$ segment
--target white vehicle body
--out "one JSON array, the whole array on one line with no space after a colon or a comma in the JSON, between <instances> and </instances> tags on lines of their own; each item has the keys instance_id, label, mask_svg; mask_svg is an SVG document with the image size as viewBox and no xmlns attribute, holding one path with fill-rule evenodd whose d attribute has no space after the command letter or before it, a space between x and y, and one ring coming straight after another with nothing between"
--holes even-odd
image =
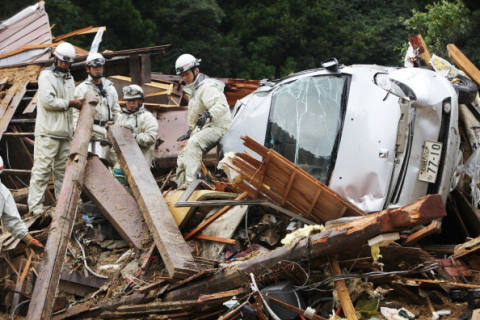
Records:
<instances>
[{"instance_id":1,"label":"white vehicle body","mask_svg":"<svg viewBox=\"0 0 480 320\"><path fill-rule=\"evenodd\" d=\"M241 152L245 150L240 137L247 135L268 147L275 150L324 183L348 200L367 212L374 212L386 208L406 205L428 194L440 193L445 201L454 181L455 171L461 159L459 148L458 113L457 93L449 81L432 71L418 68L394 68L371 65L355 65L330 69L317 69L304 71L274 82L267 81L253 93L238 102L234 109L231 129L220 142L220 154L232 151Z\"/></svg>"}]
</instances>

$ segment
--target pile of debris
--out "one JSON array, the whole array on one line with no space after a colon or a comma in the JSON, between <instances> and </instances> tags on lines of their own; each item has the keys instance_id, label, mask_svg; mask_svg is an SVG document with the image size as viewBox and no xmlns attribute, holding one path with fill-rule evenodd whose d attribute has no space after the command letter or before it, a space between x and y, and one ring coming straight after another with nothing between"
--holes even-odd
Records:
<instances>
[{"instance_id":1,"label":"pile of debris","mask_svg":"<svg viewBox=\"0 0 480 320\"><path fill-rule=\"evenodd\" d=\"M95 155L87 155L88 134L75 136L61 194L56 207L38 218L25 215L36 238L46 243L45 256L37 256L5 234L1 238L3 245L2 283L5 288L2 309L18 316L28 314L28 319L40 318L165 319L257 319L326 319L333 313L349 319L368 318L389 312L409 318L410 312L418 318L447 314L450 319L475 308L476 293L480 287L475 277L480 257L475 253L480 247L480 237L455 247L443 248L417 244L438 230L438 220L447 215L441 196L431 195L407 206L367 215L277 153L245 136L245 146L264 157L264 161L255 160L249 153L230 155L222 164L233 180L233 185L206 170L205 179L195 181L187 190L160 191L168 185L172 175L156 180L144 161L140 150L128 129L112 126L109 130L109 138L125 170L127 186L122 185ZM90 118L88 101L81 112L80 126ZM16 192L15 197L18 202L24 202L26 192Z\"/></svg>"}]
</instances>

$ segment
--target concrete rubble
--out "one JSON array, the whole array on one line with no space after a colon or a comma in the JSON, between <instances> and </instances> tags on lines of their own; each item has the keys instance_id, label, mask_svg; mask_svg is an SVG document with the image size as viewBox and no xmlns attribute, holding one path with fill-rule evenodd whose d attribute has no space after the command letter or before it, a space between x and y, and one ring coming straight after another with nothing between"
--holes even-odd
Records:
<instances>
[{"instance_id":1,"label":"concrete rubble","mask_svg":"<svg viewBox=\"0 0 480 320\"><path fill-rule=\"evenodd\" d=\"M50 64L50 60L20 62L0 67L0 152L7 163L1 181L11 189L23 219L32 235L46 246L44 255L36 255L2 228L0 237L0 317L20 319L406 319L472 319L479 313L480 283L480 216L477 202L473 202L468 178L464 178L445 203L440 195L432 194L405 206L367 214L281 155L249 137L244 137L245 153L235 153L219 171L215 151L206 154L202 176L185 190L176 190L174 171L176 157L183 145L175 140L186 128L187 108L178 77L151 73L150 59L161 57L167 49L167 45L105 53L108 75L118 89L129 82L141 84L146 93L146 106L160 122L155 156L156 168L148 168L129 130L115 125L108 128L108 138L119 157L126 176L114 176L98 156L87 152L93 118L87 106L96 104L92 98L86 100L73 141L66 173L59 199L55 199L51 186L47 189L45 202L51 207L39 216L34 216L26 206L34 140L36 80L40 71ZM259 81L222 78L227 84L227 96L231 105L258 87ZM458 49L452 47L452 59L476 82L480 71L467 64ZM75 79L82 80L86 55L81 55L71 69ZM42 44L40 55L67 37L89 31L84 29L62 37L48 37L49 45ZM473 154L468 134L463 132L466 159ZM263 160L256 160L252 153L260 155Z\"/></svg>"}]
</instances>

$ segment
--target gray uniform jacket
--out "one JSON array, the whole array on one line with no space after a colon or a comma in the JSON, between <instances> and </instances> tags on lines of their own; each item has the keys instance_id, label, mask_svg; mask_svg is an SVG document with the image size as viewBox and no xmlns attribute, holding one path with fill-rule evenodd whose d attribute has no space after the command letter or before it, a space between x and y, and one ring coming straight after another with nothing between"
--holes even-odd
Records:
<instances>
[{"instance_id":1,"label":"gray uniform jacket","mask_svg":"<svg viewBox=\"0 0 480 320\"><path fill-rule=\"evenodd\" d=\"M35 131L35 136L48 136L53 138L66 139L70 140L73 134L72 111L68 106L70 100L73 100L75 88L74 79L69 72L63 73L51 66L41 72L38 81L38 90L37 113Z\"/></svg>"},{"instance_id":2,"label":"gray uniform jacket","mask_svg":"<svg viewBox=\"0 0 480 320\"><path fill-rule=\"evenodd\" d=\"M112 82L106 78L102 78L103 90L103 95L99 90L96 84L95 84L89 75L87 79L76 87L74 96L75 100L85 98L88 91L97 98L99 102L96 107L96 112L94 118L98 124L93 124L93 138L106 139L106 130L105 125L107 121L116 121L121 112L118 100L118 94ZM78 121L79 111L75 109L73 111L73 122L75 128Z\"/></svg>"},{"instance_id":3,"label":"gray uniform jacket","mask_svg":"<svg viewBox=\"0 0 480 320\"><path fill-rule=\"evenodd\" d=\"M209 77L202 73L199 73L194 83L184 86L184 91L188 94L189 98L188 109L188 120L189 128L193 130L192 135L199 131L201 129L196 127L196 122L201 114L207 111L211 114L211 121L202 128L213 127L218 127L227 130L230 128L231 122L231 113L224 93L223 92L225 85L223 82Z\"/></svg>"},{"instance_id":4,"label":"gray uniform jacket","mask_svg":"<svg viewBox=\"0 0 480 320\"><path fill-rule=\"evenodd\" d=\"M158 135L158 122L151 112L149 111L142 105L138 111L130 114L125 110L120 114L116 123L116 124L131 128L136 135L136 140L149 166L154 158L155 143Z\"/></svg>"},{"instance_id":5,"label":"gray uniform jacket","mask_svg":"<svg viewBox=\"0 0 480 320\"><path fill-rule=\"evenodd\" d=\"M23 239L28 233L28 229L23 221L22 221L15 202L11 193L0 181L0 206L1 208L0 212L2 223L5 229L12 234L15 238Z\"/></svg>"}]
</instances>

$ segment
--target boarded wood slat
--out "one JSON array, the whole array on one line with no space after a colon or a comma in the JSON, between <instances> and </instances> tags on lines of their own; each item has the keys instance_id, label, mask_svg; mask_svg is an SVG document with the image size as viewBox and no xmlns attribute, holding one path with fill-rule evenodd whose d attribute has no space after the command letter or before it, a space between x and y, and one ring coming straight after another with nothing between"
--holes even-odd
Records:
<instances>
[{"instance_id":1,"label":"boarded wood slat","mask_svg":"<svg viewBox=\"0 0 480 320\"><path fill-rule=\"evenodd\" d=\"M346 216L358 216L365 215L365 213L304 171L273 150L269 150L249 137L243 137L244 145L268 160L262 163L247 154L236 154L232 161L232 168L243 175L244 180L238 186L240 190L248 192L249 197L260 198L267 198L281 205L286 209L320 223Z\"/></svg>"},{"instance_id":2,"label":"boarded wood slat","mask_svg":"<svg viewBox=\"0 0 480 320\"><path fill-rule=\"evenodd\" d=\"M28 105L23 112L23 114L30 113L34 111L37 105L38 95L38 90L34 95L32 99Z\"/></svg>"},{"instance_id":3,"label":"boarded wood slat","mask_svg":"<svg viewBox=\"0 0 480 320\"><path fill-rule=\"evenodd\" d=\"M156 245L170 276L174 278L185 278L199 271L198 267L191 254L189 245L185 242L165 201L138 145L130 130L124 127L114 125L109 127L107 135L109 140L112 144L119 159L128 181Z\"/></svg>"}]
</instances>

